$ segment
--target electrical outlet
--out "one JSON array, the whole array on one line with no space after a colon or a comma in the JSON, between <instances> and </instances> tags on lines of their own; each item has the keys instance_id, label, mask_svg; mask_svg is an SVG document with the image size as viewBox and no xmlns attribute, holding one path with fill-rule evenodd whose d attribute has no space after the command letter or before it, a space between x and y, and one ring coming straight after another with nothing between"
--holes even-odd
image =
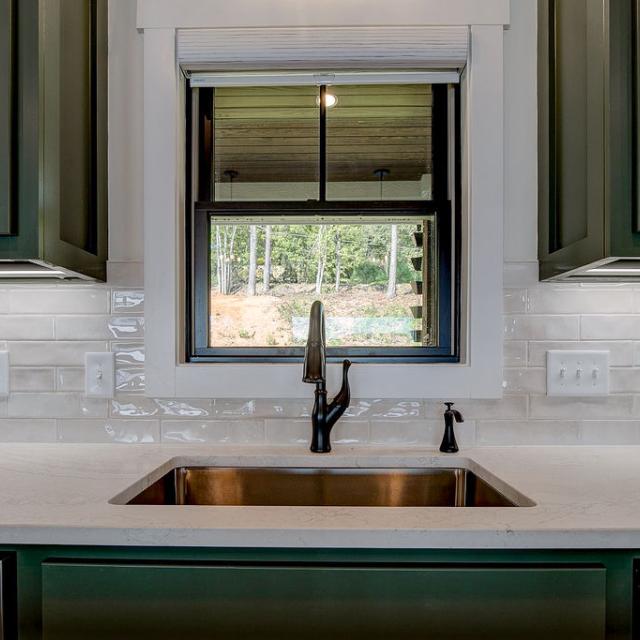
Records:
<instances>
[{"instance_id":1,"label":"electrical outlet","mask_svg":"<svg viewBox=\"0 0 640 640\"><path fill-rule=\"evenodd\" d=\"M98 352L92 353L85 353L85 394L87 397L104 398L112 398L114 394L115 382L115 354L111 352Z\"/></svg>"},{"instance_id":2,"label":"electrical outlet","mask_svg":"<svg viewBox=\"0 0 640 640\"><path fill-rule=\"evenodd\" d=\"M9 351L0 351L0 397L5 397L9 395L10 389L10 380L9 357Z\"/></svg>"},{"instance_id":3,"label":"electrical outlet","mask_svg":"<svg viewBox=\"0 0 640 640\"><path fill-rule=\"evenodd\" d=\"M547 396L605 396L609 394L609 351L587 351L553 350L547 352Z\"/></svg>"}]
</instances>

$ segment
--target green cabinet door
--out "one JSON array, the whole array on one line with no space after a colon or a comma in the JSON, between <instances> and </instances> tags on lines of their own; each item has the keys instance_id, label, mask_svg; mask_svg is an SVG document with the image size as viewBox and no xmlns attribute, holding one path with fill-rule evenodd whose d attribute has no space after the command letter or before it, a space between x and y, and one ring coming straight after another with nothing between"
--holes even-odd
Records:
<instances>
[{"instance_id":1,"label":"green cabinet door","mask_svg":"<svg viewBox=\"0 0 640 640\"><path fill-rule=\"evenodd\" d=\"M305 639L431 640L530 639L592 640L605 638L605 592L606 570L601 566L569 567L554 566L344 565L154 563L142 564L54 560L43 563L43 636L45 640L104 639L274 640Z\"/></svg>"},{"instance_id":2,"label":"green cabinet door","mask_svg":"<svg viewBox=\"0 0 640 640\"><path fill-rule=\"evenodd\" d=\"M16 0L0 0L0 236L10 235L15 232L15 203L16 195L15 191L16 163L16 54Z\"/></svg>"}]
</instances>

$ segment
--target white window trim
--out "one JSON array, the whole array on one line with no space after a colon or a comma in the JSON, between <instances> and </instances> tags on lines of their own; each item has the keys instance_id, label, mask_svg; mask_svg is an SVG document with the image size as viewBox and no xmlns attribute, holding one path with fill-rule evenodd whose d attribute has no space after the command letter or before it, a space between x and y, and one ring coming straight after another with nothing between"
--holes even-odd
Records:
<instances>
[{"instance_id":1,"label":"white window trim","mask_svg":"<svg viewBox=\"0 0 640 640\"><path fill-rule=\"evenodd\" d=\"M221 20L228 26L262 26L254 21L279 14L276 7L291 6L291 0L242 0L242 4L254 4L254 12L247 13L238 9L238 1L224 6L234 7L237 22L227 24L231 17L214 10L221 3L197 0L138 0L138 26L144 28L144 206L146 394L155 397L224 397L283 398L308 397L309 385L301 383L301 364L192 364L180 362L183 340L182 298L183 172L184 163L180 143L183 124L179 97L183 88L176 61L175 28L184 26L217 27ZM397 0L384 18L395 21L413 8L424 24L468 24L471 28L471 57L462 78L466 138L463 147L463 208L467 219L463 233L463 328L464 362L457 364L357 364L352 369L352 393L354 397L495 398L502 396L503 334L502 305L503 251L503 27L508 21L508 0L449 0L446 5L439 0ZM346 7L360 6L360 0L341 0L331 13L323 2L323 24L327 24ZM339 366L328 366L329 389L338 385ZM252 24L236 24L251 15ZM482 5L482 21L478 17L477 5ZM190 9L177 12L176 5Z\"/></svg>"}]
</instances>

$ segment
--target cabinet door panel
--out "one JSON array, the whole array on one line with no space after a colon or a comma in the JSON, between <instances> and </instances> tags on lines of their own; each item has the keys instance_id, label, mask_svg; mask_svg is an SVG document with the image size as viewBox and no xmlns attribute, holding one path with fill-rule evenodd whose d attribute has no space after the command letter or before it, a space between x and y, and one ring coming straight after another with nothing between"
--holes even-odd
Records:
<instances>
[{"instance_id":1,"label":"cabinet door panel","mask_svg":"<svg viewBox=\"0 0 640 640\"><path fill-rule=\"evenodd\" d=\"M43 564L43 620L45 640L102 639L210 639L274 640L330 638L335 640L365 638L370 640L499 639L593 640L605 638L605 569L601 567L553 567L411 566L297 565L113 564L53 561Z\"/></svg>"},{"instance_id":2,"label":"cabinet door panel","mask_svg":"<svg viewBox=\"0 0 640 640\"><path fill-rule=\"evenodd\" d=\"M46 260L103 279L106 253L106 114L107 104L106 81L106 47L107 3L103 0L45 0L42 20L43 114L44 212L44 256Z\"/></svg>"},{"instance_id":3,"label":"cabinet door panel","mask_svg":"<svg viewBox=\"0 0 640 640\"><path fill-rule=\"evenodd\" d=\"M15 221L16 129L16 66L17 62L15 54L16 48L16 0L0 0L0 236L13 235L15 231Z\"/></svg>"}]
</instances>

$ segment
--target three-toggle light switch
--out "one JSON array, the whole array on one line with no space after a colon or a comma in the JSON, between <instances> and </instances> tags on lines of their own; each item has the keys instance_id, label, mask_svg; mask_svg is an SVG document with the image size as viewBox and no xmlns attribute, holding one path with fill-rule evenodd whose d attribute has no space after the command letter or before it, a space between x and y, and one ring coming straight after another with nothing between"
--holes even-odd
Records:
<instances>
[{"instance_id":1,"label":"three-toggle light switch","mask_svg":"<svg viewBox=\"0 0 640 640\"><path fill-rule=\"evenodd\" d=\"M547 352L547 396L604 396L609 394L609 351L552 350Z\"/></svg>"}]
</instances>

